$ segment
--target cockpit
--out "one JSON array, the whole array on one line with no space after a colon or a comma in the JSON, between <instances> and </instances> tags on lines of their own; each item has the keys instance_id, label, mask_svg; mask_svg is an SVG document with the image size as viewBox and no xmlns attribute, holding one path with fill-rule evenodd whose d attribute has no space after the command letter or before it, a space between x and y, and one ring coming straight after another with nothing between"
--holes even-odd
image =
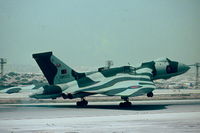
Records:
<instances>
[{"instance_id":1,"label":"cockpit","mask_svg":"<svg viewBox=\"0 0 200 133\"><path fill-rule=\"evenodd\" d=\"M189 69L189 67L188 66L183 64L176 61L173 61L167 58L161 58L154 61L155 62L155 66L156 74L154 78L160 78L162 77L166 79L167 78L169 78L173 76L178 75L182 73L183 73Z\"/></svg>"}]
</instances>

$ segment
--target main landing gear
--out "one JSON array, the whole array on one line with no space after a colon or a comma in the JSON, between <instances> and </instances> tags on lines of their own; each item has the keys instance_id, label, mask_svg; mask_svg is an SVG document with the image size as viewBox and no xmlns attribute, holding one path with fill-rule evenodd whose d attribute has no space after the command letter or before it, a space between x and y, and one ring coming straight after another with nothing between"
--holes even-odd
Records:
<instances>
[{"instance_id":1,"label":"main landing gear","mask_svg":"<svg viewBox=\"0 0 200 133\"><path fill-rule=\"evenodd\" d=\"M132 105L131 101L130 103L128 97L121 97L121 99L122 99L126 102L122 102L118 105L121 107L131 107Z\"/></svg>"},{"instance_id":2,"label":"main landing gear","mask_svg":"<svg viewBox=\"0 0 200 133\"><path fill-rule=\"evenodd\" d=\"M147 97L153 97L153 92L149 92L148 94L147 92Z\"/></svg>"},{"instance_id":3,"label":"main landing gear","mask_svg":"<svg viewBox=\"0 0 200 133\"><path fill-rule=\"evenodd\" d=\"M75 104L79 107L86 107L88 105L88 101L87 101L83 98L81 98L81 101L79 101Z\"/></svg>"}]
</instances>

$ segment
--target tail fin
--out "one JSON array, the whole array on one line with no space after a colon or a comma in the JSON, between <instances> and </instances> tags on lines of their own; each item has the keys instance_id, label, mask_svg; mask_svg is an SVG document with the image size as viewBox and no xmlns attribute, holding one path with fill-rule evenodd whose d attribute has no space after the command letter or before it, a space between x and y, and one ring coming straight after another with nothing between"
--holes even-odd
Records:
<instances>
[{"instance_id":1,"label":"tail fin","mask_svg":"<svg viewBox=\"0 0 200 133\"><path fill-rule=\"evenodd\" d=\"M32 55L35 60L39 66L47 80L50 85L56 84L65 83L75 80L81 77L86 75L83 73L78 73L76 72L60 60L56 57L54 56L52 52L46 52L44 53L40 53L34 54Z\"/></svg>"}]
</instances>

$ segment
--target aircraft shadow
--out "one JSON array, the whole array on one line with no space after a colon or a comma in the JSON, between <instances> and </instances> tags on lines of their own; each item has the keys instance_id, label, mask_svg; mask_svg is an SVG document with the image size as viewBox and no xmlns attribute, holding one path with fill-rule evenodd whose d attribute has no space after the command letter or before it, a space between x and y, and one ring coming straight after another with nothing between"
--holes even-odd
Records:
<instances>
[{"instance_id":1,"label":"aircraft shadow","mask_svg":"<svg viewBox=\"0 0 200 133\"><path fill-rule=\"evenodd\" d=\"M154 104L150 105L149 104L147 105L133 105L130 107L120 107L117 105L89 105L86 107L78 107L75 105L16 105L19 107L34 107L49 108L69 108L74 109L72 108L77 109L101 109L116 110L132 110L139 111L154 110L162 110L167 108L165 107L169 105L162 104L164 105L152 105Z\"/></svg>"}]
</instances>

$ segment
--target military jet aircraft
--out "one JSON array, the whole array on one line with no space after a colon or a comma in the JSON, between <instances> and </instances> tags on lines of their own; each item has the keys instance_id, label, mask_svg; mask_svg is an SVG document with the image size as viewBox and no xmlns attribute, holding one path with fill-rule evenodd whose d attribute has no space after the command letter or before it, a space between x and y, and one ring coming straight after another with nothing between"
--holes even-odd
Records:
<instances>
[{"instance_id":1,"label":"military jet aircraft","mask_svg":"<svg viewBox=\"0 0 200 133\"><path fill-rule=\"evenodd\" d=\"M142 95L147 94L148 97L153 97L153 90L157 88L152 80L161 79L167 79L184 73L190 69L190 67L184 64L165 58L143 63L137 67L129 66L125 66L112 68L108 68L102 67L95 71L90 72L82 73L77 72L70 67L54 56L52 52L47 52L43 53L38 53L32 55L35 60L39 66L47 80L49 84L42 87L35 93L30 96L31 98L42 99L55 99L59 97L63 97L64 99L68 99L81 98L81 101L77 101L77 106L87 106L88 102L84 98L91 95L100 94L110 96L118 96L125 101L120 103L120 107L127 107L131 106L131 102L129 102L129 97L133 97Z\"/></svg>"}]
</instances>

